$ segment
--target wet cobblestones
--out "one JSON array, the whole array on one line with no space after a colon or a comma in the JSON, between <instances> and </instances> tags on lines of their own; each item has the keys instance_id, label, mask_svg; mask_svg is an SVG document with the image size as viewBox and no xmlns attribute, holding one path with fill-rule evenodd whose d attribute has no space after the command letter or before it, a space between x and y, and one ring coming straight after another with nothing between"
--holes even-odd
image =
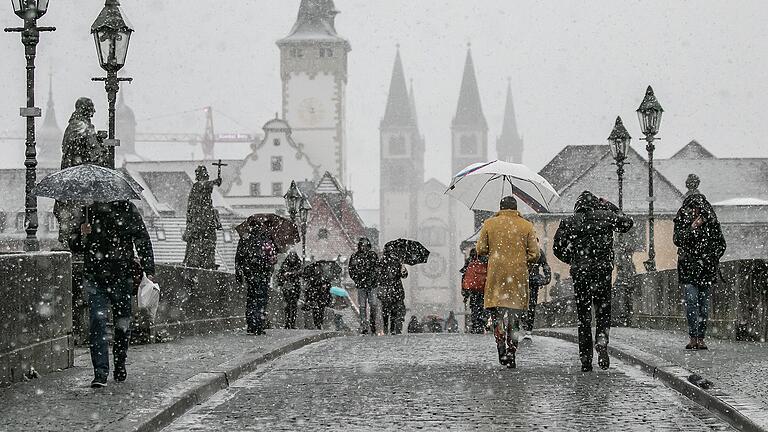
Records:
<instances>
[{"instance_id":1,"label":"wet cobblestones","mask_svg":"<svg viewBox=\"0 0 768 432\"><path fill-rule=\"evenodd\" d=\"M419 335L377 338L349 337L322 342L288 354L235 383L180 419L165 431L296 430L463 430L664 431L707 431L732 429L704 409L638 371L615 360L611 370L585 374L579 371L575 345L555 339L539 338L521 350L516 371L503 368L496 363L492 337L464 335Z\"/></svg>"}]
</instances>

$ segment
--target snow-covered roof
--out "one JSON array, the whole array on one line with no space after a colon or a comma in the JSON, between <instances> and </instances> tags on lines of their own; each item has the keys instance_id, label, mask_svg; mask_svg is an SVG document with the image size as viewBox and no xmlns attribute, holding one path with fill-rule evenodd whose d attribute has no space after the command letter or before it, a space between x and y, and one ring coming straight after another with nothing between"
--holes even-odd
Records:
<instances>
[{"instance_id":1,"label":"snow-covered roof","mask_svg":"<svg viewBox=\"0 0 768 432\"><path fill-rule=\"evenodd\" d=\"M715 206L768 206L768 200L766 200L755 198L736 198L732 199L716 202L711 205Z\"/></svg>"}]
</instances>

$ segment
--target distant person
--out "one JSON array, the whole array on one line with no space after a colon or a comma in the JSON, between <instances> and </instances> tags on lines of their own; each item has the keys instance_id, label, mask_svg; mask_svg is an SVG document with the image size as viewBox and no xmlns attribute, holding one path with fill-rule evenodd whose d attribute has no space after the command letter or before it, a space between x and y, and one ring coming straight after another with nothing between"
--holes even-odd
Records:
<instances>
[{"instance_id":1,"label":"distant person","mask_svg":"<svg viewBox=\"0 0 768 432\"><path fill-rule=\"evenodd\" d=\"M296 322L298 310L298 302L300 298L301 290L301 284L302 264L301 259L295 251L291 251L283 262L277 274L276 282L281 289L284 301L285 325L285 329L296 329Z\"/></svg>"},{"instance_id":2,"label":"distant person","mask_svg":"<svg viewBox=\"0 0 768 432\"><path fill-rule=\"evenodd\" d=\"M326 308L332 305L332 297L330 291L333 277L325 272L319 263L312 263L304 268L302 276L306 282L305 297L305 306L311 312L314 327L319 330L322 329L325 319Z\"/></svg>"},{"instance_id":3,"label":"distant person","mask_svg":"<svg viewBox=\"0 0 768 432\"><path fill-rule=\"evenodd\" d=\"M601 369L609 369L610 361L608 353L609 333L611 322L611 280L614 264L614 252L613 241L615 232L626 233L633 227L633 220L626 216L614 205L608 201L597 197L589 191L584 191L577 199L574 210L574 214L561 222L554 238L553 251L557 258L569 265L577 304L579 352L583 372L593 371L593 340L591 332L593 307L596 323L594 348L598 353L598 364Z\"/></svg>"},{"instance_id":4,"label":"distant person","mask_svg":"<svg viewBox=\"0 0 768 432\"><path fill-rule=\"evenodd\" d=\"M679 283L684 292L690 340L685 348L691 350L704 350L708 349L704 340L706 335L711 287L716 282L719 272L719 262L726 250L726 243L714 209L701 193L693 193L685 199L674 220L674 243L678 248L678 273Z\"/></svg>"},{"instance_id":5,"label":"distant person","mask_svg":"<svg viewBox=\"0 0 768 432\"><path fill-rule=\"evenodd\" d=\"M155 268L153 249L149 235L140 213L134 204L128 201L118 201L110 203L95 203L86 210L87 219L81 219L80 228L70 240L70 249L74 252L84 254L84 265L83 286L88 295L90 310L90 352L95 375L90 387L99 388L107 386L109 367L107 320L110 302L113 322L113 346L114 366L113 377L116 382L124 382L127 378L126 363L132 314L133 270L136 250L143 271L151 282L154 278Z\"/></svg>"},{"instance_id":6,"label":"distant person","mask_svg":"<svg viewBox=\"0 0 768 432\"><path fill-rule=\"evenodd\" d=\"M464 267L460 271L462 274L462 292L466 302L468 299L470 310L470 333L477 334L484 334L486 325L486 311L484 307L484 294L488 268L487 261L487 257L478 257L476 249L472 249L470 252Z\"/></svg>"},{"instance_id":7,"label":"distant person","mask_svg":"<svg viewBox=\"0 0 768 432\"><path fill-rule=\"evenodd\" d=\"M501 199L499 212L484 222L480 232L476 248L479 256L488 256L488 271L484 299L484 307L490 310L493 320L499 362L510 368L516 368L516 353L519 341L520 321L525 318L530 294L528 282L528 264L538 261L540 251L535 230L532 224L523 218L517 210L517 202L514 197L508 196Z\"/></svg>"},{"instance_id":8,"label":"distant person","mask_svg":"<svg viewBox=\"0 0 768 432\"><path fill-rule=\"evenodd\" d=\"M457 319L456 318L454 311L450 311L445 323L445 332L448 333L458 333L459 331L459 324Z\"/></svg>"},{"instance_id":9,"label":"distant person","mask_svg":"<svg viewBox=\"0 0 768 432\"><path fill-rule=\"evenodd\" d=\"M385 334L391 334L396 335L401 333L405 317L406 310L405 305L405 293L402 279L408 278L408 272L403 263L391 247L387 245L384 250L380 261L379 272L379 298L382 308L382 320Z\"/></svg>"},{"instance_id":10,"label":"distant person","mask_svg":"<svg viewBox=\"0 0 768 432\"><path fill-rule=\"evenodd\" d=\"M264 335L266 324L266 310L269 299L270 282L277 259L278 250L270 235L256 227L241 238L238 243L235 261L235 269L237 281L246 285L246 312L247 334L256 335Z\"/></svg>"},{"instance_id":11,"label":"distant person","mask_svg":"<svg viewBox=\"0 0 768 432\"><path fill-rule=\"evenodd\" d=\"M423 333L424 331L422 324L419 322L418 318L414 315L413 315L410 320L407 329L408 333Z\"/></svg>"},{"instance_id":12,"label":"distant person","mask_svg":"<svg viewBox=\"0 0 768 432\"><path fill-rule=\"evenodd\" d=\"M547 261L545 252L541 248L538 260L529 266L529 280L530 294L528 308L524 325L525 334L523 338L527 340L532 340L532 332L534 327L535 313L537 307L540 288L547 285L551 282L552 273Z\"/></svg>"},{"instance_id":13,"label":"distant person","mask_svg":"<svg viewBox=\"0 0 768 432\"><path fill-rule=\"evenodd\" d=\"M360 314L360 330L362 334L366 334L370 331L371 335L376 335L376 319L378 312L378 301L377 297L379 257L372 248L369 238L359 238L357 251L350 256L349 267L349 274L356 286L358 293L358 299ZM370 309L370 315L367 314Z\"/></svg>"}]
</instances>

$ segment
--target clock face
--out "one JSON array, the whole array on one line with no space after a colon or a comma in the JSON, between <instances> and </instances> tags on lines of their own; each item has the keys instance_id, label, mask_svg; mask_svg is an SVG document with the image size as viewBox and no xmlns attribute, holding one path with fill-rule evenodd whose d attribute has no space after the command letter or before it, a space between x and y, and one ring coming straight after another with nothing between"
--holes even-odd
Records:
<instances>
[{"instance_id":1,"label":"clock face","mask_svg":"<svg viewBox=\"0 0 768 432\"><path fill-rule=\"evenodd\" d=\"M328 112L319 99L312 97L301 100L299 108L299 117L305 125L314 126L318 125L325 119Z\"/></svg>"}]
</instances>

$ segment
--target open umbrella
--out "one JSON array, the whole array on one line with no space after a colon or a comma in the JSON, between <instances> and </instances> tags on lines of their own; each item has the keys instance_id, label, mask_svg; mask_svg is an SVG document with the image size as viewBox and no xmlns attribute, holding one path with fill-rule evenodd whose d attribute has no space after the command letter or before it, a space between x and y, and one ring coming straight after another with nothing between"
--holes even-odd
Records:
<instances>
[{"instance_id":1,"label":"open umbrella","mask_svg":"<svg viewBox=\"0 0 768 432\"><path fill-rule=\"evenodd\" d=\"M410 265L414 265L426 263L431 252L418 241L400 238L389 242L385 245L385 250L391 250L393 254L402 260L403 264Z\"/></svg>"},{"instance_id":2,"label":"open umbrella","mask_svg":"<svg viewBox=\"0 0 768 432\"><path fill-rule=\"evenodd\" d=\"M235 228L238 233L241 237L256 232L265 232L271 237L278 249L282 251L299 242L300 238L299 231L296 225L290 220L275 214L267 213L251 215L242 223Z\"/></svg>"},{"instance_id":3,"label":"open umbrella","mask_svg":"<svg viewBox=\"0 0 768 432\"><path fill-rule=\"evenodd\" d=\"M42 179L32 191L36 196L52 198L58 201L82 204L89 204L97 202L110 202L137 199L141 198L142 187L129 176L118 171L95 165L85 164L68 168L51 174Z\"/></svg>"},{"instance_id":4,"label":"open umbrella","mask_svg":"<svg viewBox=\"0 0 768 432\"><path fill-rule=\"evenodd\" d=\"M548 181L524 165L495 160L490 162L472 164L454 176L446 194L460 201L471 209L477 210L498 211L501 198L510 195L516 196L535 211L541 213L548 213L551 205L559 196L555 190Z\"/></svg>"}]
</instances>

